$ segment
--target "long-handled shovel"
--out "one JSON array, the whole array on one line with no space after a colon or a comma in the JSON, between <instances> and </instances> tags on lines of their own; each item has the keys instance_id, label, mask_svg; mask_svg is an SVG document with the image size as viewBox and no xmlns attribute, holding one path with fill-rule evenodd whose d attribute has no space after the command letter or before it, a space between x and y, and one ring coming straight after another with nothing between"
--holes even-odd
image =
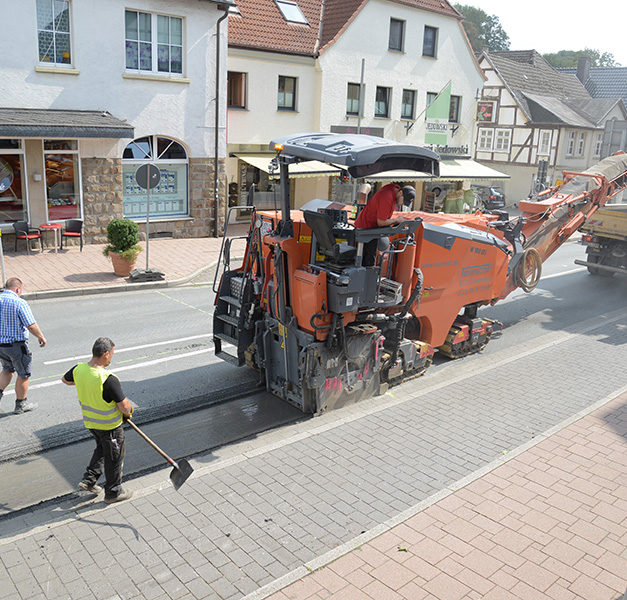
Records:
<instances>
[{"instance_id":1,"label":"long-handled shovel","mask_svg":"<svg viewBox=\"0 0 627 600\"><path fill-rule=\"evenodd\" d=\"M170 457L159 447L129 419L130 420L124 421L131 426L141 437L174 467L170 474L170 478L176 490L178 490L189 477L192 473L193 469L190 464L186 459L181 459L177 462Z\"/></svg>"}]
</instances>

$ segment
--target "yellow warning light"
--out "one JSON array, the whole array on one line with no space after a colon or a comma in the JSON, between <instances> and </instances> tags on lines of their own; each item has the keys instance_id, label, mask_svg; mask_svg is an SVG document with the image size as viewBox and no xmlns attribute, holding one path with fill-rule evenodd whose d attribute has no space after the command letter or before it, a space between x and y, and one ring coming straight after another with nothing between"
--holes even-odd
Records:
<instances>
[{"instance_id":1,"label":"yellow warning light","mask_svg":"<svg viewBox=\"0 0 627 600\"><path fill-rule=\"evenodd\" d=\"M279 152L283 150L283 144L276 144L274 145L275 151Z\"/></svg>"}]
</instances>

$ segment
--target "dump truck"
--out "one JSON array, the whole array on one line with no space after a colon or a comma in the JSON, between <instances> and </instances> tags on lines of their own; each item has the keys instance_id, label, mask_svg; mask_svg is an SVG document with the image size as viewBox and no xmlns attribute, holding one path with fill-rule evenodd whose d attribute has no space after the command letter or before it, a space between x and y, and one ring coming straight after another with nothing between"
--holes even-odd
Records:
<instances>
[{"instance_id":1,"label":"dump truck","mask_svg":"<svg viewBox=\"0 0 627 600\"><path fill-rule=\"evenodd\" d=\"M304 133L280 137L269 144L275 155L269 170L278 173L280 209L258 212L252 204L244 258L239 266L231 268L228 239L224 241L224 264L214 283L213 339L217 356L238 366L255 368L266 389L307 413L316 414L386 392L389 387L425 373L436 352L453 360L482 350L501 324L478 314L478 308L493 305L519 287L530 293L541 279L542 263L609 200L627 186L627 155L611 156L583 173L565 173L565 185L543 192L536 200L520 202L521 215L511 218L506 211L476 211L471 214L434 214L417 211L393 213L403 219L395 225L370 229L356 229L353 219L354 207L322 199L311 199L298 210L290 210L289 167L312 159L340 167L357 179L386 171L407 170L439 176L439 155L425 148L360 134ZM390 240L373 265L363 263L364 245L384 237Z\"/></svg>"},{"instance_id":2,"label":"dump truck","mask_svg":"<svg viewBox=\"0 0 627 600\"><path fill-rule=\"evenodd\" d=\"M627 273L627 204L609 204L596 211L593 217L580 227L582 235L582 244L586 246L586 260L575 260L576 264L586 266L590 274L611 277L616 273Z\"/></svg>"}]
</instances>

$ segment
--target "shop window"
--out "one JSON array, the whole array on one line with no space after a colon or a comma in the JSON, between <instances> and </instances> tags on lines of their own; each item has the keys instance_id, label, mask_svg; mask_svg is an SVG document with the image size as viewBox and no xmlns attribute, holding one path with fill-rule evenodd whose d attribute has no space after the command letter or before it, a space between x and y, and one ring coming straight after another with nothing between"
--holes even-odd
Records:
<instances>
[{"instance_id":1,"label":"shop window","mask_svg":"<svg viewBox=\"0 0 627 600\"><path fill-rule=\"evenodd\" d=\"M0 223L11 223L26 219L24 162L23 150L21 141L16 139L0 139Z\"/></svg>"},{"instance_id":2,"label":"shop window","mask_svg":"<svg viewBox=\"0 0 627 600\"><path fill-rule=\"evenodd\" d=\"M44 64L65 67L71 67L70 0L37 0L37 21L39 56L39 61Z\"/></svg>"},{"instance_id":3,"label":"shop window","mask_svg":"<svg viewBox=\"0 0 627 600\"><path fill-rule=\"evenodd\" d=\"M404 36L405 22L397 19L392 18L390 19L389 42L388 49L396 51L403 51L404 47Z\"/></svg>"},{"instance_id":4,"label":"shop window","mask_svg":"<svg viewBox=\"0 0 627 600\"><path fill-rule=\"evenodd\" d=\"M358 116L360 112L360 84L352 83L348 83L347 92L347 99L346 114L351 115Z\"/></svg>"},{"instance_id":5,"label":"shop window","mask_svg":"<svg viewBox=\"0 0 627 600\"><path fill-rule=\"evenodd\" d=\"M135 11L125 10L125 39L126 69L133 71L180 75L183 73L183 22L182 18Z\"/></svg>"},{"instance_id":6,"label":"shop window","mask_svg":"<svg viewBox=\"0 0 627 600\"><path fill-rule=\"evenodd\" d=\"M373 116L383 118L388 118L389 114L390 88L386 87L377 86L376 90L375 105L375 112Z\"/></svg>"},{"instance_id":7,"label":"shop window","mask_svg":"<svg viewBox=\"0 0 627 600\"><path fill-rule=\"evenodd\" d=\"M416 94L415 90L404 89L402 97L401 114L401 118L410 120L414 119L415 113L415 100Z\"/></svg>"},{"instance_id":8,"label":"shop window","mask_svg":"<svg viewBox=\"0 0 627 600\"><path fill-rule=\"evenodd\" d=\"M285 110L296 111L296 77L279 76L278 91L278 97L277 106L278 110Z\"/></svg>"},{"instance_id":9,"label":"shop window","mask_svg":"<svg viewBox=\"0 0 627 600\"><path fill-rule=\"evenodd\" d=\"M123 155L123 192L124 214L126 218L144 219L147 213L147 191L138 185L135 179L135 173L142 164L151 163L158 167L161 176L159 184L150 191L150 218L154 219L185 216L189 215L188 184L188 160L186 151L181 144L168 138L157 136L148 136L131 141L125 149Z\"/></svg>"},{"instance_id":10,"label":"shop window","mask_svg":"<svg viewBox=\"0 0 627 600\"><path fill-rule=\"evenodd\" d=\"M426 26L424 27L423 44L423 56L431 57L435 58L437 53L437 47L438 29L433 27Z\"/></svg>"},{"instance_id":11,"label":"shop window","mask_svg":"<svg viewBox=\"0 0 627 600\"><path fill-rule=\"evenodd\" d=\"M57 221L81 218L80 169L78 151L78 145L76 140L44 140L44 153L45 175L48 221Z\"/></svg>"},{"instance_id":12,"label":"shop window","mask_svg":"<svg viewBox=\"0 0 627 600\"><path fill-rule=\"evenodd\" d=\"M246 100L246 84L247 74L245 73L229 71L227 77L228 82L227 85L227 103L229 108L234 108L245 109L247 105Z\"/></svg>"}]
</instances>

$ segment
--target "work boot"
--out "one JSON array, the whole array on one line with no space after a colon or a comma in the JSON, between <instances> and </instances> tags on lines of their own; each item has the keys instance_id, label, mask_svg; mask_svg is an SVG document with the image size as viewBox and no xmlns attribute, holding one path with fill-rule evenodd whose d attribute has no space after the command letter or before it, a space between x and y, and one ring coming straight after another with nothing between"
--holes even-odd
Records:
<instances>
[{"instance_id":1,"label":"work boot","mask_svg":"<svg viewBox=\"0 0 627 600\"><path fill-rule=\"evenodd\" d=\"M131 498L134 493L130 490L123 489L117 496L109 498L105 497L104 501L106 504L110 504L120 502Z\"/></svg>"},{"instance_id":2,"label":"work boot","mask_svg":"<svg viewBox=\"0 0 627 600\"><path fill-rule=\"evenodd\" d=\"M87 491L95 495L99 495L103 488L95 483L91 483L81 480L78 485L79 490Z\"/></svg>"},{"instance_id":3,"label":"work boot","mask_svg":"<svg viewBox=\"0 0 627 600\"><path fill-rule=\"evenodd\" d=\"M35 409L38 407L38 403L29 402L25 399L23 400L16 400L14 414L21 414Z\"/></svg>"}]
</instances>

